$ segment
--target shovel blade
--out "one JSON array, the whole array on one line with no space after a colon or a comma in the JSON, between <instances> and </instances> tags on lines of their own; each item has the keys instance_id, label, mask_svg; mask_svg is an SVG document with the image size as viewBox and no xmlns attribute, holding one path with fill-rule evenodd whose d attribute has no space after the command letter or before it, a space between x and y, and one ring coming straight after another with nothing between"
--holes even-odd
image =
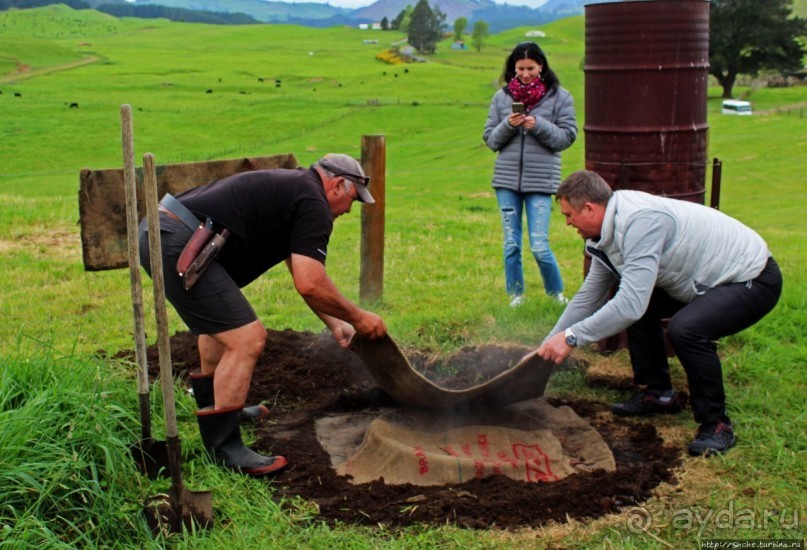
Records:
<instances>
[{"instance_id":1,"label":"shovel blade","mask_svg":"<svg viewBox=\"0 0 807 550\"><path fill-rule=\"evenodd\" d=\"M212 528L214 521L212 503L212 493L208 491L189 491L184 486L178 491L173 490L148 498L145 504L144 513L148 525L154 535L173 533L181 533L184 529L190 531L197 529L207 529Z\"/></svg>"},{"instance_id":2,"label":"shovel blade","mask_svg":"<svg viewBox=\"0 0 807 550\"><path fill-rule=\"evenodd\" d=\"M214 520L213 514L212 495L211 491L191 491L182 486L180 499L183 522L189 529L191 524L198 526L204 529L212 528Z\"/></svg>"},{"instance_id":3,"label":"shovel blade","mask_svg":"<svg viewBox=\"0 0 807 550\"><path fill-rule=\"evenodd\" d=\"M130 451L141 474L145 475L150 479L166 478L170 477L168 450L167 442L148 438L130 446Z\"/></svg>"}]
</instances>

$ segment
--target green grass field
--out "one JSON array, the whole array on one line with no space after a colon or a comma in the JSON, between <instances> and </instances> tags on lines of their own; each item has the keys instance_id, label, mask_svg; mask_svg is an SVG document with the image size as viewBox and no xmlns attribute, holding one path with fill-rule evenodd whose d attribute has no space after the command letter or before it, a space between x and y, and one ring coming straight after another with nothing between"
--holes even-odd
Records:
<instances>
[{"instance_id":1,"label":"green grass field","mask_svg":"<svg viewBox=\"0 0 807 550\"><path fill-rule=\"evenodd\" d=\"M538 269L526 268L528 304L515 312L507 307L501 264L501 232L490 180L494 157L480 139L488 105L508 51L529 29L513 29L491 37L481 52L451 50L445 41L427 63L391 66L373 57L403 36L399 33L339 28L321 30L288 26L209 26L153 20L117 19L95 12L52 7L0 12L0 316L0 361L0 542L11 545L217 548L222 546L345 547L696 547L703 538L803 538L805 506L805 371L807 352L802 332L807 323L807 249L803 243L807 130L802 108L786 109L807 102L807 88L740 89L764 115L749 117L720 116L720 88L709 88L709 155L724 161L721 209L762 233L785 273L785 291L777 308L757 326L720 343L730 406L740 442L726 457L710 460L685 458L677 486L664 486L645 507L655 521L645 531L630 530L628 513L521 532L471 532L449 527L400 530L324 526L303 502L281 510L269 485L228 474L199 461L186 464L190 486L212 488L218 509L233 521L212 531L153 540L137 516L138 502L161 487L138 477L124 452L137 431L135 386L130 367L95 355L133 347L127 270L86 273L82 263L77 195L80 169L122 166L119 108L124 102L133 106L136 159L151 151L161 164L292 152L306 166L328 151L360 154L361 135L384 134L387 146L387 233L384 298L374 308L385 318L392 335L407 345L441 351L496 341L537 345L561 311L542 295ZM319 331L323 328L295 292L285 269L275 269L245 290L268 327ZM584 22L580 16L547 25L541 43L561 81L574 95L582 130ZM356 212L338 221L332 240L328 272L349 298L358 299L360 215ZM580 239L555 210L550 233L570 295L583 278ZM586 387L579 372L553 377L549 392L606 401L620 394ZM681 513L751 510L756 521L681 523ZM190 446L199 444L187 396L180 396L181 434ZM583 131L577 143L563 155L565 175L584 166ZM671 437L690 437L695 424L687 415L662 423ZM171 332L185 328L171 311ZM583 349L580 354L592 363L601 357Z\"/></svg>"}]
</instances>

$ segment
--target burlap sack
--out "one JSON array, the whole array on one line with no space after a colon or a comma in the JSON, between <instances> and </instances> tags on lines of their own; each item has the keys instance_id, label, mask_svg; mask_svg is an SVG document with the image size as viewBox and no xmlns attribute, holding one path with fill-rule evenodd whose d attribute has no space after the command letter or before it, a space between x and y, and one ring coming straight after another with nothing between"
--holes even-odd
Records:
<instances>
[{"instance_id":1,"label":"burlap sack","mask_svg":"<svg viewBox=\"0 0 807 550\"><path fill-rule=\"evenodd\" d=\"M395 342L388 336L379 339L371 340L357 335L352 338L351 347L361 357L375 381L384 391L403 404L435 408L449 407L470 402L491 406L500 406L542 396L554 366L551 362L544 360L534 352L526 356L516 365L484 383L461 390L444 388L428 379L414 369Z\"/></svg>"},{"instance_id":2,"label":"burlap sack","mask_svg":"<svg viewBox=\"0 0 807 550\"><path fill-rule=\"evenodd\" d=\"M375 415L341 415L323 418L316 423L319 441L331 456L332 465L340 475L351 476L354 485L382 479L388 484L441 485L452 484L496 474L527 482L549 482L562 479L578 471L587 471L600 468L611 471L615 470L615 462L611 451L596 431L568 407L554 408L542 399L534 399L500 411L493 418L490 412L480 417L464 418L412 409L382 412Z\"/></svg>"}]
</instances>

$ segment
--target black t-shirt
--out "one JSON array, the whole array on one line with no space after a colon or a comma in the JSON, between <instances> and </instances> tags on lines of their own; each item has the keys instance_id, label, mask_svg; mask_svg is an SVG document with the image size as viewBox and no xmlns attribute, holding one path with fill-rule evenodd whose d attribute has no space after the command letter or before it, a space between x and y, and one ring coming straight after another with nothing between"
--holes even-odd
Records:
<instances>
[{"instance_id":1,"label":"black t-shirt","mask_svg":"<svg viewBox=\"0 0 807 550\"><path fill-rule=\"evenodd\" d=\"M320 177L312 168L262 170L241 173L185 192L178 196L179 200L201 220L210 217L217 225L217 229L222 226L230 230L231 235L218 257L220 263L239 286L245 286L272 267L288 258L292 253L307 256L325 263L329 238L333 228L333 218Z\"/></svg>"}]
</instances>

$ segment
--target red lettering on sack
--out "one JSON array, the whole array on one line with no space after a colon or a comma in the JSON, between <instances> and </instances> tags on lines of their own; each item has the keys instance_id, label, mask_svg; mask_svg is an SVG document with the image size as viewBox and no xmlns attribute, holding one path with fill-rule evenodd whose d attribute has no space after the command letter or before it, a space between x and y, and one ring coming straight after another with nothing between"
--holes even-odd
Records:
<instances>
[{"instance_id":1,"label":"red lettering on sack","mask_svg":"<svg viewBox=\"0 0 807 550\"><path fill-rule=\"evenodd\" d=\"M475 475L476 479L481 479L486 476L485 475L485 468L483 463L479 461L474 461Z\"/></svg>"},{"instance_id":2,"label":"red lettering on sack","mask_svg":"<svg viewBox=\"0 0 807 550\"><path fill-rule=\"evenodd\" d=\"M514 458L507 455L505 451L499 451L496 456L503 462L510 465L512 469L518 469L518 462Z\"/></svg>"},{"instance_id":3,"label":"red lettering on sack","mask_svg":"<svg viewBox=\"0 0 807 550\"><path fill-rule=\"evenodd\" d=\"M418 467L420 475L426 475L429 471L429 467L427 455L421 447L417 446L414 449L415 455L418 459Z\"/></svg>"},{"instance_id":4,"label":"red lettering on sack","mask_svg":"<svg viewBox=\"0 0 807 550\"><path fill-rule=\"evenodd\" d=\"M556 475L552 473L549 458L538 445L526 445L517 443L513 445L513 455L524 460L527 480L531 482L538 481L554 481L558 479Z\"/></svg>"},{"instance_id":5,"label":"red lettering on sack","mask_svg":"<svg viewBox=\"0 0 807 550\"><path fill-rule=\"evenodd\" d=\"M477 444L480 449L482 454L484 458L489 458L490 454L489 444L488 437L486 433L478 433L477 436Z\"/></svg>"}]
</instances>

